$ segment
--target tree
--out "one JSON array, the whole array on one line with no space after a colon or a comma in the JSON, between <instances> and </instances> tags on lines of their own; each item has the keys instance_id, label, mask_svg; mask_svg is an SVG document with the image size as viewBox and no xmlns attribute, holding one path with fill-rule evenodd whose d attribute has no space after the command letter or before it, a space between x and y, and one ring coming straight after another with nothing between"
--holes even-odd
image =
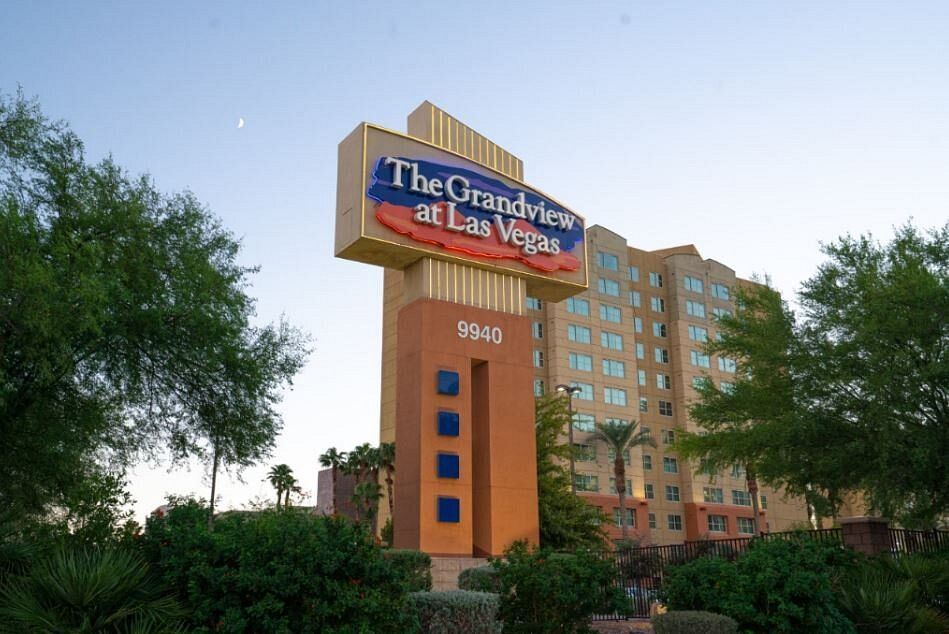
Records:
<instances>
[{"instance_id":1,"label":"tree","mask_svg":"<svg viewBox=\"0 0 949 634\"><path fill-rule=\"evenodd\" d=\"M656 447L656 442L647 431L638 429L638 422L627 423L616 421L611 421L607 423L597 423L593 438L606 444L614 453L614 469L615 487L619 497L620 521L623 542L628 540L628 531L625 519L626 474L624 454L635 447L646 445Z\"/></svg>"},{"instance_id":2,"label":"tree","mask_svg":"<svg viewBox=\"0 0 949 634\"><path fill-rule=\"evenodd\" d=\"M347 460L347 454L344 452L339 452L335 447L331 447L326 452L319 456L319 461L321 466L331 468L332 485L331 489L333 514L338 514L338 480L341 469L345 464Z\"/></svg>"},{"instance_id":3,"label":"tree","mask_svg":"<svg viewBox=\"0 0 949 634\"><path fill-rule=\"evenodd\" d=\"M823 248L829 258L800 293L801 319L789 310L776 292L762 284L739 290L736 315L719 319L720 340L708 343L708 352L736 360L736 379L728 390L706 381L689 413L706 434L686 434L676 445L682 456L705 458L707 468L716 469L735 463L747 465L750 483L756 475L769 484L805 498L814 516L835 516L847 491L862 491L870 508L909 525L930 526L949 509L949 469L944 458L949 451L949 364L946 359L949 336L949 225L924 236L910 225L898 229L893 240L884 247L867 237L843 239Z\"/></svg>"},{"instance_id":4,"label":"tree","mask_svg":"<svg viewBox=\"0 0 949 634\"><path fill-rule=\"evenodd\" d=\"M393 490L396 452L395 443L380 443L378 458L380 467L385 473L385 481L389 513L391 519L394 515L394 492Z\"/></svg>"},{"instance_id":5,"label":"tree","mask_svg":"<svg viewBox=\"0 0 949 634\"><path fill-rule=\"evenodd\" d=\"M282 503L289 509L289 494L297 482L290 467L285 464L280 464L271 468L268 474L267 478L276 491L276 508L279 509L285 496L286 501Z\"/></svg>"},{"instance_id":6,"label":"tree","mask_svg":"<svg viewBox=\"0 0 949 634\"><path fill-rule=\"evenodd\" d=\"M378 502L382 495L381 490L382 487L375 481L371 480L367 480L358 483L354 488L354 492L351 497L352 502L356 508L358 516L357 521L366 522L370 527L373 534L376 534L376 521L378 513Z\"/></svg>"},{"instance_id":7,"label":"tree","mask_svg":"<svg viewBox=\"0 0 949 634\"><path fill-rule=\"evenodd\" d=\"M561 441L561 437L567 425L571 423L569 410L563 398L555 395L549 395L537 399L535 406L535 424L537 455L538 506L541 546L558 550L574 550L578 548L602 548L606 542L606 534L602 524L607 520L606 516L595 507L584 502L582 498L570 492L570 471L563 465L574 449Z\"/></svg>"},{"instance_id":8,"label":"tree","mask_svg":"<svg viewBox=\"0 0 949 634\"><path fill-rule=\"evenodd\" d=\"M17 518L43 514L66 499L87 472L107 461L115 470L144 458L201 456L212 462L212 489L219 465L242 467L257 461L268 452L282 424L274 406L307 355L305 337L286 323L253 327L254 300L245 293L254 269L238 264L239 243L190 193L163 195L147 177L131 178L110 159L92 166L85 161L81 140L63 124L46 121L34 100L0 95L0 438L0 506Z\"/></svg>"}]
</instances>

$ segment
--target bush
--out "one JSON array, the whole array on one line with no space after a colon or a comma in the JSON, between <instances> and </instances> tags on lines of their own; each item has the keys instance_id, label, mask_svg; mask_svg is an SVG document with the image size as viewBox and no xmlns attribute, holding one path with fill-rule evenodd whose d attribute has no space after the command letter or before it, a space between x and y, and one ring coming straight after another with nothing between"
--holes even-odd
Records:
<instances>
[{"instance_id":1,"label":"bush","mask_svg":"<svg viewBox=\"0 0 949 634\"><path fill-rule=\"evenodd\" d=\"M151 517L141 541L143 552L190 611L189 629L195 632L265 632L269 633L346 632L400 632L413 626L411 613L406 610L405 576L386 561L366 528L339 517L322 517L290 510L224 514L216 519L213 532L207 528L207 508L192 502L175 507L164 518Z\"/></svg>"},{"instance_id":2,"label":"bush","mask_svg":"<svg viewBox=\"0 0 949 634\"><path fill-rule=\"evenodd\" d=\"M523 542L517 542L506 551L504 558L493 559L491 564L497 572L501 593L501 617L505 632L553 633L560 632L587 632L590 619L594 613L610 613L626 609L622 590L614 586L615 575L612 561L600 558L594 552L580 551L573 554L558 554L546 549L531 549Z\"/></svg>"},{"instance_id":3,"label":"bush","mask_svg":"<svg viewBox=\"0 0 949 634\"><path fill-rule=\"evenodd\" d=\"M651 621L655 634L736 634L738 630L738 625L733 619L717 614L701 611L675 611L655 616Z\"/></svg>"},{"instance_id":4,"label":"bush","mask_svg":"<svg viewBox=\"0 0 949 634\"><path fill-rule=\"evenodd\" d=\"M430 591L432 587L431 558L428 554L419 551L404 549L383 551L386 560L403 578L407 592L419 592Z\"/></svg>"},{"instance_id":5,"label":"bush","mask_svg":"<svg viewBox=\"0 0 949 634\"><path fill-rule=\"evenodd\" d=\"M906 556L895 562L888 557L868 561L842 579L838 590L839 602L842 611L854 624L859 632L899 632L908 634L949 631L949 619L945 613L949 576L949 566L945 559L917 556Z\"/></svg>"},{"instance_id":6,"label":"bush","mask_svg":"<svg viewBox=\"0 0 949 634\"><path fill-rule=\"evenodd\" d=\"M670 610L704 610L726 615L736 620L743 631L762 632L800 632L829 633L852 632L854 628L837 607L831 584L839 568L848 566L853 557L837 545L826 545L807 540L754 540L734 563L716 558L701 558L671 570L663 587L663 597Z\"/></svg>"},{"instance_id":7,"label":"bush","mask_svg":"<svg viewBox=\"0 0 949 634\"><path fill-rule=\"evenodd\" d=\"M409 595L412 606L421 626L421 633L442 634L493 634L501 631L497 618L501 599L494 593L460 591L442 592L416 592Z\"/></svg>"},{"instance_id":8,"label":"bush","mask_svg":"<svg viewBox=\"0 0 949 634\"><path fill-rule=\"evenodd\" d=\"M491 565L465 569L459 576L458 581L458 585L461 590L498 593L501 591L500 582L497 572Z\"/></svg>"},{"instance_id":9,"label":"bush","mask_svg":"<svg viewBox=\"0 0 949 634\"><path fill-rule=\"evenodd\" d=\"M4 589L0 601L0 632L97 632L146 634L171 631L183 613L174 599L163 593L149 573L148 566L133 552L111 549L82 549L62 550L33 566L27 576L13 581Z\"/></svg>"}]
</instances>

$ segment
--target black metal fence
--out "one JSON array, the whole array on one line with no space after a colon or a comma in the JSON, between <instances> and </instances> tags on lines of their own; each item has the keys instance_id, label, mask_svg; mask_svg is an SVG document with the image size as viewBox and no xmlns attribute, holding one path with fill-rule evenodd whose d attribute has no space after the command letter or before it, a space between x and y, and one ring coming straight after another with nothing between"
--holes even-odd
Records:
<instances>
[{"instance_id":1,"label":"black metal fence","mask_svg":"<svg viewBox=\"0 0 949 634\"><path fill-rule=\"evenodd\" d=\"M905 529L889 528L889 533L891 552L897 554L927 553L945 549L949 549L949 531L931 530L926 531Z\"/></svg>"}]
</instances>

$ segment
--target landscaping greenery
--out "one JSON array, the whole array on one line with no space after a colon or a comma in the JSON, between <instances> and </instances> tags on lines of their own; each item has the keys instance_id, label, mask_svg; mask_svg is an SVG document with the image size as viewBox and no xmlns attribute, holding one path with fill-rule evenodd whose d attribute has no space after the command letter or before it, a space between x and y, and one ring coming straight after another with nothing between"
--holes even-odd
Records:
<instances>
[{"instance_id":1,"label":"landscaping greenery","mask_svg":"<svg viewBox=\"0 0 949 634\"><path fill-rule=\"evenodd\" d=\"M708 352L736 362L735 378L728 387L707 381L699 388L700 399L689 412L704 432L685 435L676 445L682 456L705 459L704 467L714 472L738 463L767 483L804 497L815 514L834 517L847 491L862 491L871 508L908 526L932 527L949 512L949 470L945 459L949 438L949 364L946 360L949 328L949 225L926 233L908 225L898 229L893 240L883 246L868 237L846 237L823 248L828 258L799 294L800 314L793 313L775 291L763 285L737 289L737 314L718 318L720 338L708 342Z\"/></svg>"},{"instance_id":2,"label":"landscaping greenery","mask_svg":"<svg viewBox=\"0 0 949 634\"><path fill-rule=\"evenodd\" d=\"M646 445L656 448L656 441L650 436L649 432L639 429L637 422L628 423L615 421L604 423L596 423L595 431L592 438L605 444L613 452L614 458L613 464L615 485L618 497L620 515L619 520L621 528L623 542L628 541L628 527L625 516L626 482L626 466L625 457L633 448Z\"/></svg>"},{"instance_id":3,"label":"landscaping greenery","mask_svg":"<svg viewBox=\"0 0 949 634\"><path fill-rule=\"evenodd\" d=\"M489 565L470 568L465 570L459 575L458 584L459 588L463 590L499 593L501 590L497 572L494 567Z\"/></svg>"},{"instance_id":4,"label":"landscaping greenery","mask_svg":"<svg viewBox=\"0 0 949 634\"><path fill-rule=\"evenodd\" d=\"M498 620L498 613L500 601L497 594L459 590L444 592L415 592L409 595L411 610L418 618L421 632L425 634L495 634L501 632L501 626Z\"/></svg>"},{"instance_id":5,"label":"landscaping greenery","mask_svg":"<svg viewBox=\"0 0 949 634\"><path fill-rule=\"evenodd\" d=\"M651 619L654 634L682 634L689 633L714 634L738 634L738 625L734 620L718 614L700 611L678 611L657 615Z\"/></svg>"}]
</instances>

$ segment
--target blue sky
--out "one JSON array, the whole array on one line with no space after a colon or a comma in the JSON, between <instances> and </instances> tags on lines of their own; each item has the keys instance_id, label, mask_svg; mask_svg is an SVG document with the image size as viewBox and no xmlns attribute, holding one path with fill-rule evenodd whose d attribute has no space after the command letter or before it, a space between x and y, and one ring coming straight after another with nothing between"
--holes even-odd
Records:
<instances>
[{"instance_id":1,"label":"blue sky","mask_svg":"<svg viewBox=\"0 0 949 634\"><path fill-rule=\"evenodd\" d=\"M406 115L426 98L525 160L525 180L646 250L693 242L703 254L734 267L739 275L766 274L789 296L820 264L819 243L846 233L872 233L883 239L911 216L924 228L946 223L949 186L949 2L478 2L195 3L47 2L21 0L0 6L0 90L38 96L47 115L69 121L93 160L110 154L132 173L148 172L164 191L191 189L244 242L243 261L263 267L253 281L261 321L285 315L315 337L315 354L282 405L286 426L270 464L288 462L308 490L315 491L318 454L333 444L341 449L377 439L382 271L332 258L337 143L362 120L404 130ZM189 470L137 469L132 480L139 512L157 507L166 493L206 492L205 472L198 465ZM223 485L224 506L271 495L261 467Z\"/></svg>"}]
</instances>

